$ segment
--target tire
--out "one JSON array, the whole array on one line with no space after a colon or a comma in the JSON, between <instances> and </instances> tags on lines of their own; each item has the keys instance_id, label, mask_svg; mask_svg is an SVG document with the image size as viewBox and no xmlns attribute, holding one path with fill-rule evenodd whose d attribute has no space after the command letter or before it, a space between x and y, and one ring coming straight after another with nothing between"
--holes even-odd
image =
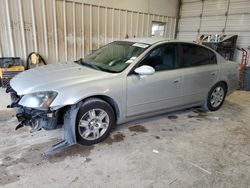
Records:
<instances>
[{"instance_id":1,"label":"tire","mask_svg":"<svg viewBox=\"0 0 250 188\"><path fill-rule=\"evenodd\" d=\"M83 103L78 112L76 120L76 138L78 143L82 145L90 145L98 143L102 141L108 137L111 131L115 125L115 114L113 108L106 102L100 99L96 98L90 98Z\"/></svg>"},{"instance_id":2,"label":"tire","mask_svg":"<svg viewBox=\"0 0 250 188\"><path fill-rule=\"evenodd\" d=\"M226 85L224 83L220 82L216 84L211 88L211 89L208 94L208 96L206 102L205 108L210 111L215 111L219 109L222 105L224 102L227 90L226 89Z\"/></svg>"}]
</instances>

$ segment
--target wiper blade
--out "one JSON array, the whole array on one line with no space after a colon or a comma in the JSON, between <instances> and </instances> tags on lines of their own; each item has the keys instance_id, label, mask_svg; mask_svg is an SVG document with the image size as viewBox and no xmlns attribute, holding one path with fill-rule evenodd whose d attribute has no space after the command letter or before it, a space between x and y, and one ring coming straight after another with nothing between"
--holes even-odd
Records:
<instances>
[{"instance_id":1,"label":"wiper blade","mask_svg":"<svg viewBox=\"0 0 250 188\"><path fill-rule=\"evenodd\" d=\"M94 64L84 62L82 59L82 58L77 61L78 62L82 65L87 66L93 68L97 70L101 70L102 69L98 66Z\"/></svg>"},{"instance_id":2,"label":"wiper blade","mask_svg":"<svg viewBox=\"0 0 250 188\"><path fill-rule=\"evenodd\" d=\"M101 70L101 68L96 65L88 63L84 63L91 67L97 70Z\"/></svg>"},{"instance_id":3,"label":"wiper blade","mask_svg":"<svg viewBox=\"0 0 250 188\"><path fill-rule=\"evenodd\" d=\"M88 63L83 61L82 57L81 59L80 59L76 61L75 62L84 66L90 67L95 69L98 70L107 72L112 73L118 73L116 71L112 71L112 70L105 69L94 64Z\"/></svg>"}]
</instances>

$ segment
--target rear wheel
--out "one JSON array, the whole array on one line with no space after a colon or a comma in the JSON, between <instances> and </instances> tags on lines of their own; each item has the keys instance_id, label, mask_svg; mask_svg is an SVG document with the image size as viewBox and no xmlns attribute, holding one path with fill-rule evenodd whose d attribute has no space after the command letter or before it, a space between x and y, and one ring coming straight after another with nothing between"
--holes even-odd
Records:
<instances>
[{"instance_id":1,"label":"rear wheel","mask_svg":"<svg viewBox=\"0 0 250 188\"><path fill-rule=\"evenodd\" d=\"M211 111L215 111L219 109L222 105L224 101L226 94L226 87L224 83L217 83L217 84L213 86L209 92L206 103L206 108Z\"/></svg>"},{"instance_id":2,"label":"rear wheel","mask_svg":"<svg viewBox=\"0 0 250 188\"><path fill-rule=\"evenodd\" d=\"M80 108L77 116L76 123L76 136L78 143L82 144L83 145L89 145L94 144L100 142L109 136L109 134L114 126L115 124L115 114L111 106L106 102L100 99L96 98L89 98Z\"/></svg>"}]
</instances>

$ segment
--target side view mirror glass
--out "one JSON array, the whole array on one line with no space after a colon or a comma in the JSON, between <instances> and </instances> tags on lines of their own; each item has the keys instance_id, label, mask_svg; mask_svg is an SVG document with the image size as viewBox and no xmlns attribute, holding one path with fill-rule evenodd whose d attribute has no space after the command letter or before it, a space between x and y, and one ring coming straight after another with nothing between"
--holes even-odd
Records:
<instances>
[{"instance_id":1,"label":"side view mirror glass","mask_svg":"<svg viewBox=\"0 0 250 188\"><path fill-rule=\"evenodd\" d=\"M146 65L142 65L144 66L141 66L135 69L134 72L135 72L140 75L151 75L155 73L155 69L153 67Z\"/></svg>"}]
</instances>

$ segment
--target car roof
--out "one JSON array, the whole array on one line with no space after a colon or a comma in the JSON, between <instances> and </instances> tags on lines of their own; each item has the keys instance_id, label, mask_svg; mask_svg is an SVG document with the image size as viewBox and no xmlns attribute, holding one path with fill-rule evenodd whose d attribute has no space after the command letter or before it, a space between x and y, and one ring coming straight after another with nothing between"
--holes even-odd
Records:
<instances>
[{"instance_id":1,"label":"car roof","mask_svg":"<svg viewBox=\"0 0 250 188\"><path fill-rule=\"evenodd\" d=\"M123 41L138 43L142 43L146 44L151 45L161 42L169 42L184 43L196 44L199 45L199 44L194 42L188 41L182 41L174 39L172 39L161 37L150 37L146 38L130 38L122 40Z\"/></svg>"},{"instance_id":2,"label":"car roof","mask_svg":"<svg viewBox=\"0 0 250 188\"><path fill-rule=\"evenodd\" d=\"M160 42L167 41L169 41L169 39L162 37L149 37L147 38L132 38L124 39L123 41L133 42L138 43L142 43L150 45Z\"/></svg>"},{"instance_id":3,"label":"car roof","mask_svg":"<svg viewBox=\"0 0 250 188\"><path fill-rule=\"evenodd\" d=\"M162 42L169 42L182 43L186 43L193 44L204 47L216 53L217 54L218 54L215 50L205 45L197 43L193 41L194 42L188 41L183 41L174 39L170 39L162 37L150 37L146 38L130 38L122 40L119 41L124 41L138 43L142 43L150 45L156 44Z\"/></svg>"}]
</instances>

